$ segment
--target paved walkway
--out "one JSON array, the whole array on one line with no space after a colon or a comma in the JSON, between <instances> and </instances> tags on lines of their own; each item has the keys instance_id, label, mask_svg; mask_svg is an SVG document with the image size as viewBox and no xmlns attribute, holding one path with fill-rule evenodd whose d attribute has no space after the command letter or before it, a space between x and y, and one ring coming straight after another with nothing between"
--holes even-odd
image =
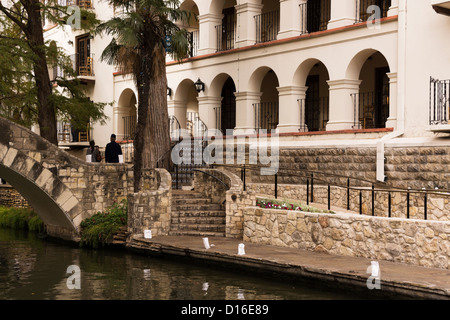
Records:
<instances>
[{"instance_id":1,"label":"paved walkway","mask_svg":"<svg viewBox=\"0 0 450 320\"><path fill-rule=\"evenodd\" d=\"M210 250L204 247L202 237L174 236L160 236L149 239L134 236L128 244L130 249L140 250L151 253L178 255L220 263L228 263L236 266L281 273L296 277L301 277L314 280L330 281L340 286L345 285L355 288L367 290L367 280L371 275L366 271L371 264L371 259L352 257L340 256L297 249L255 244L251 243L244 243L245 255L238 255L238 245L243 242L238 240L220 237L209 238ZM420 267L385 261L379 261L381 292L385 292L394 297L405 295L420 299L445 299L450 300L450 270Z\"/></svg>"}]
</instances>

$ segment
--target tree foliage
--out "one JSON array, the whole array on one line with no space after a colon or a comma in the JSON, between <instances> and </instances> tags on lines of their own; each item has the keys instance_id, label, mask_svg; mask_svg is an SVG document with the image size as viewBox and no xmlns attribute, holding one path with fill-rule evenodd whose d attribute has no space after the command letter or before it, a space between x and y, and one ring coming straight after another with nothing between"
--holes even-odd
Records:
<instances>
[{"instance_id":1,"label":"tree foliage","mask_svg":"<svg viewBox=\"0 0 450 320\"><path fill-rule=\"evenodd\" d=\"M87 122L104 122L106 118L103 112L106 103L94 103L87 98L86 88L76 77L73 65L67 53L44 40L43 18L57 26L65 26L72 13L66 5L60 5L58 0L41 1L37 0L22 0L18 1L11 1L4 5L0 2L0 115L23 125L29 126L35 123L39 124L41 136L53 143L57 144L57 119L69 120L77 128L85 128ZM85 10L80 10L80 25L82 29L92 31L98 23L93 13ZM53 77L53 70L60 70L57 77Z\"/></svg>"}]
</instances>

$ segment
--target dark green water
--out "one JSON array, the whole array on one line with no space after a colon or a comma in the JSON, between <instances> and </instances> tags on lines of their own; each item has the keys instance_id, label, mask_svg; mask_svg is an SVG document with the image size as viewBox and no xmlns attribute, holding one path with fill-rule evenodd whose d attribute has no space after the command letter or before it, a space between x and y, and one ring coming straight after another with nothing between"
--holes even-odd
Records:
<instances>
[{"instance_id":1,"label":"dark green water","mask_svg":"<svg viewBox=\"0 0 450 320\"><path fill-rule=\"evenodd\" d=\"M306 287L299 284L274 278L269 278L199 264L184 260L165 259L119 250L104 250L82 249L39 239L35 234L0 228L0 300L30 300L34 299L65 300L241 300L305 300L362 299L354 294L337 294L325 289ZM68 289L67 280L72 275L67 273L67 268L72 265L80 267L80 289Z\"/></svg>"}]
</instances>

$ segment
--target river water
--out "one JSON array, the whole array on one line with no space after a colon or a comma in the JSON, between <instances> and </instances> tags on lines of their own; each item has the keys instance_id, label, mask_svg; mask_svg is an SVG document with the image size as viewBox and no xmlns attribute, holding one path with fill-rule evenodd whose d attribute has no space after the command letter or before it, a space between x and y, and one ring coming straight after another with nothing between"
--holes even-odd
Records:
<instances>
[{"instance_id":1,"label":"river water","mask_svg":"<svg viewBox=\"0 0 450 320\"><path fill-rule=\"evenodd\" d=\"M190 261L161 258L122 250L105 250L83 249L38 238L34 233L0 228L0 300L155 300L312 300L361 299L357 294L332 292L327 289L314 288L296 283L265 277L204 265ZM69 266L79 266L79 279L67 271Z\"/></svg>"}]
</instances>

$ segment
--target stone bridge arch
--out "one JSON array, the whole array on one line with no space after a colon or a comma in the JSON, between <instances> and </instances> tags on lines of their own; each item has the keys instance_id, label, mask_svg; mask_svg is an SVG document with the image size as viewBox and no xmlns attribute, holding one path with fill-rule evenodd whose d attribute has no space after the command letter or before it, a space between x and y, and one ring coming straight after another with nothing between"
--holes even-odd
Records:
<instances>
[{"instance_id":1,"label":"stone bridge arch","mask_svg":"<svg viewBox=\"0 0 450 320\"><path fill-rule=\"evenodd\" d=\"M69 154L31 131L8 120L0 118L0 176L15 188L30 204L46 225L46 230L49 235L60 238L75 241L79 240L79 226L82 220L111 206L113 202L127 197L129 185L132 189L133 181L129 182L131 166L126 164L114 164L88 163Z\"/></svg>"}]
</instances>

